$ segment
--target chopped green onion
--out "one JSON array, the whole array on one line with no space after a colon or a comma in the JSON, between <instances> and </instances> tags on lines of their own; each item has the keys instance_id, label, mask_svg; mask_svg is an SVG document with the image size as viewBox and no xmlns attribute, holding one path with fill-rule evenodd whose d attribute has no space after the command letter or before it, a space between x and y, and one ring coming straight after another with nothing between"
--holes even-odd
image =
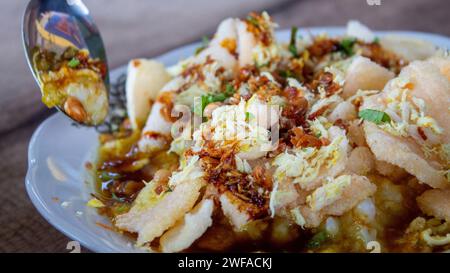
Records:
<instances>
[{"instance_id":1,"label":"chopped green onion","mask_svg":"<svg viewBox=\"0 0 450 273\"><path fill-rule=\"evenodd\" d=\"M259 27L259 23L257 19L255 17L248 15L250 16L246 16L248 17L246 18L248 22L256 27Z\"/></svg>"},{"instance_id":2,"label":"chopped green onion","mask_svg":"<svg viewBox=\"0 0 450 273\"><path fill-rule=\"evenodd\" d=\"M208 103L218 102L222 102L229 97L224 93L217 93L219 94L209 95L208 96Z\"/></svg>"},{"instance_id":3,"label":"chopped green onion","mask_svg":"<svg viewBox=\"0 0 450 273\"><path fill-rule=\"evenodd\" d=\"M228 83L227 82L225 90L225 94L230 97L233 96L236 91L233 86L232 84Z\"/></svg>"},{"instance_id":4,"label":"chopped green onion","mask_svg":"<svg viewBox=\"0 0 450 273\"><path fill-rule=\"evenodd\" d=\"M330 236L327 231L321 231L317 233L308 241L307 246L309 248L318 248L330 238Z\"/></svg>"},{"instance_id":5,"label":"chopped green onion","mask_svg":"<svg viewBox=\"0 0 450 273\"><path fill-rule=\"evenodd\" d=\"M206 35L202 37L202 43L204 46L208 45L210 41L208 37L208 35L207 37Z\"/></svg>"},{"instance_id":6,"label":"chopped green onion","mask_svg":"<svg viewBox=\"0 0 450 273\"><path fill-rule=\"evenodd\" d=\"M196 107L194 104L194 108L193 111L197 116L202 116L204 110L208 104L216 102L221 102L225 101L229 97L233 96L236 91L231 83L227 83L225 88L225 92L221 93L212 94L204 95L201 96L201 104Z\"/></svg>"},{"instance_id":7,"label":"chopped green onion","mask_svg":"<svg viewBox=\"0 0 450 273\"><path fill-rule=\"evenodd\" d=\"M198 47L195 51L195 55L197 55L202 51L209 45L210 41L208 37L207 36L203 36L202 39L201 46Z\"/></svg>"},{"instance_id":8,"label":"chopped green onion","mask_svg":"<svg viewBox=\"0 0 450 273\"><path fill-rule=\"evenodd\" d=\"M254 115L252 113L248 112L245 113L246 119L246 121L249 121L254 118Z\"/></svg>"},{"instance_id":9,"label":"chopped green onion","mask_svg":"<svg viewBox=\"0 0 450 273\"><path fill-rule=\"evenodd\" d=\"M294 77L294 74L289 70L282 70L278 72L279 75L284 78L290 78Z\"/></svg>"},{"instance_id":10,"label":"chopped green onion","mask_svg":"<svg viewBox=\"0 0 450 273\"><path fill-rule=\"evenodd\" d=\"M125 198L118 197L113 191L111 194L111 198L114 200L122 203L125 202Z\"/></svg>"},{"instance_id":11,"label":"chopped green onion","mask_svg":"<svg viewBox=\"0 0 450 273\"><path fill-rule=\"evenodd\" d=\"M114 173L106 171L101 171L103 172L100 172L98 176L99 176L99 178L103 181L107 181L120 178L121 175L117 173Z\"/></svg>"},{"instance_id":12,"label":"chopped green onion","mask_svg":"<svg viewBox=\"0 0 450 273\"><path fill-rule=\"evenodd\" d=\"M80 61L76 58L75 57L73 58L68 62L68 66L72 68L76 68L80 63Z\"/></svg>"},{"instance_id":13,"label":"chopped green onion","mask_svg":"<svg viewBox=\"0 0 450 273\"><path fill-rule=\"evenodd\" d=\"M340 43L339 45L341 50L347 55L349 56L353 55L353 47L356 42L356 39L354 38L344 38Z\"/></svg>"},{"instance_id":14,"label":"chopped green onion","mask_svg":"<svg viewBox=\"0 0 450 273\"><path fill-rule=\"evenodd\" d=\"M376 110L370 109L367 109L360 111L358 114L359 117L365 120L370 121L376 124L387 123L385 122L390 122L391 120L390 116L384 112Z\"/></svg>"},{"instance_id":15,"label":"chopped green onion","mask_svg":"<svg viewBox=\"0 0 450 273\"><path fill-rule=\"evenodd\" d=\"M293 26L291 29L290 43L288 48L291 53L292 53L294 57L298 57L298 54L296 44L296 37L298 29L297 27Z\"/></svg>"},{"instance_id":16,"label":"chopped green onion","mask_svg":"<svg viewBox=\"0 0 450 273\"><path fill-rule=\"evenodd\" d=\"M226 94L222 93L219 93L217 94L202 95L201 98L201 103L199 106L201 107L194 107L194 113L199 116L202 116L204 110L208 104L215 102L222 102L228 97Z\"/></svg>"},{"instance_id":17,"label":"chopped green onion","mask_svg":"<svg viewBox=\"0 0 450 273\"><path fill-rule=\"evenodd\" d=\"M264 68L262 67L267 67L270 63L270 61L268 61L264 63L258 63L260 62L256 63L256 67L259 69Z\"/></svg>"},{"instance_id":18,"label":"chopped green onion","mask_svg":"<svg viewBox=\"0 0 450 273\"><path fill-rule=\"evenodd\" d=\"M73 59L76 55L78 50L76 48L72 47L68 47L63 53L62 56L65 60L69 60Z\"/></svg>"},{"instance_id":19,"label":"chopped green onion","mask_svg":"<svg viewBox=\"0 0 450 273\"><path fill-rule=\"evenodd\" d=\"M129 209L129 205L127 204L121 204L120 206L115 208L115 212L119 214L121 214L127 212Z\"/></svg>"}]
</instances>

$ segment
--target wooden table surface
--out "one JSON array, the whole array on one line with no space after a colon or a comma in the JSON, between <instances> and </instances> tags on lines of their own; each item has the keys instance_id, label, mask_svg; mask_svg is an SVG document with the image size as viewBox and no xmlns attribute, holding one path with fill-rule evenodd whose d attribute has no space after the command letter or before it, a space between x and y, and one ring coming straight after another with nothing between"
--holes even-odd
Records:
<instances>
[{"instance_id":1,"label":"wooden table surface","mask_svg":"<svg viewBox=\"0 0 450 273\"><path fill-rule=\"evenodd\" d=\"M182 1L178 0L156 1L130 0L84 0L102 33L106 45L111 69L124 64L132 57L152 57L183 44L198 40L204 35L211 35L220 21L228 16L243 16L250 11L267 10L283 28L295 25L302 27L309 26L343 25L350 19L357 19L375 29L382 30L408 30L432 32L450 36L450 1L446 0L381 0L381 6L369 6L366 0L235 0L219 1L197 0ZM20 24L22 13L27 1L3 1L0 5L0 51L2 55L0 63L0 252L66 252L66 244L70 240L46 222L38 213L29 200L24 187L24 181L27 165L27 148L32 133L42 121L54 112L44 107L40 101L40 94L26 65L22 49L20 33Z\"/></svg>"}]
</instances>

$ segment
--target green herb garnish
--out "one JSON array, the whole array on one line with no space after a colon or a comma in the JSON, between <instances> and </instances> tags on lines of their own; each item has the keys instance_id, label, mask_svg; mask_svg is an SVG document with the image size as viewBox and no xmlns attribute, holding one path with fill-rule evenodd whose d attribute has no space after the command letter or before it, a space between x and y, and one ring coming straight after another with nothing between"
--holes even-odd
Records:
<instances>
[{"instance_id":1,"label":"green herb garnish","mask_svg":"<svg viewBox=\"0 0 450 273\"><path fill-rule=\"evenodd\" d=\"M232 84L228 83L227 82L225 89L225 94L229 97L233 96L236 91L233 86Z\"/></svg>"},{"instance_id":2,"label":"green herb garnish","mask_svg":"<svg viewBox=\"0 0 450 273\"><path fill-rule=\"evenodd\" d=\"M217 93L219 94L209 95L208 94L207 101L209 105L209 103L218 102L222 102L226 99L228 98L227 94L223 93Z\"/></svg>"},{"instance_id":3,"label":"green herb garnish","mask_svg":"<svg viewBox=\"0 0 450 273\"><path fill-rule=\"evenodd\" d=\"M294 26L290 28L292 29L291 30L290 43L288 48L291 53L292 53L294 57L298 57L298 54L296 44L296 37L298 29L298 28Z\"/></svg>"},{"instance_id":4,"label":"green herb garnish","mask_svg":"<svg viewBox=\"0 0 450 273\"><path fill-rule=\"evenodd\" d=\"M358 114L359 117L365 120L370 121L376 124L379 124L389 122L391 121L391 119L389 115L382 111L375 110L371 109L367 109L360 111Z\"/></svg>"},{"instance_id":5,"label":"green herb garnish","mask_svg":"<svg viewBox=\"0 0 450 273\"><path fill-rule=\"evenodd\" d=\"M207 37L206 35L202 37L202 44L204 45L208 45L210 41L208 37L208 35Z\"/></svg>"},{"instance_id":6,"label":"green herb garnish","mask_svg":"<svg viewBox=\"0 0 450 273\"><path fill-rule=\"evenodd\" d=\"M258 69L260 69L264 67L267 67L270 63L270 61L268 61L264 63L257 63L255 64Z\"/></svg>"},{"instance_id":7,"label":"green herb garnish","mask_svg":"<svg viewBox=\"0 0 450 273\"><path fill-rule=\"evenodd\" d=\"M247 16L246 20L251 24L255 26L255 27L259 27L259 23L257 19L254 17L250 15L248 16Z\"/></svg>"},{"instance_id":8,"label":"green herb garnish","mask_svg":"<svg viewBox=\"0 0 450 273\"><path fill-rule=\"evenodd\" d=\"M217 93L219 94L215 94L203 95L202 98L202 102L206 103L205 106L211 103L216 102L222 102L227 98L226 94L222 93Z\"/></svg>"},{"instance_id":9,"label":"green herb garnish","mask_svg":"<svg viewBox=\"0 0 450 273\"><path fill-rule=\"evenodd\" d=\"M378 44L380 43L380 38L379 37L375 37L373 41L373 43Z\"/></svg>"},{"instance_id":10,"label":"green herb garnish","mask_svg":"<svg viewBox=\"0 0 450 273\"><path fill-rule=\"evenodd\" d=\"M117 173L114 173L106 171L103 171L99 173L98 177L103 181L107 181L116 179L120 178L121 175Z\"/></svg>"},{"instance_id":11,"label":"green herb garnish","mask_svg":"<svg viewBox=\"0 0 450 273\"><path fill-rule=\"evenodd\" d=\"M343 51L346 55L350 56L353 55L353 47L356 42L356 39L354 38L345 38L340 42L339 46L342 52Z\"/></svg>"},{"instance_id":12,"label":"green herb garnish","mask_svg":"<svg viewBox=\"0 0 450 273\"><path fill-rule=\"evenodd\" d=\"M75 58L73 58L69 61L67 65L72 68L76 68L80 63L80 59L79 61L78 59L74 57Z\"/></svg>"},{"instance_id":13,"label":"green herb garnish","mask_svg":"<svg viewBox=\"0 0 450 273\"><path fill-rule=\"evenodd\" d=\"M199 116L202 116L204 111L204 110L208 104L215 102L222 102L228 97L223 93L217 93L219 94L215 94L203 95L201 97L201 103L199 106L201 107L195 107L194 105L194 113Z\"/></svg>"},{"instance_id":14,"label":"green herb garnish","mask_svg":"<svg viewBox=\"0 0 450 273\"><path fill-rule=\"evenodd\" d=\"M127 204L121 204L121 205L115 208L115 212L118 214L121 214L127 212L129 209L129 205Z\"/></svg>"},{"instance_id":15,"label":"green herb garnish","mask_svg":"<svg viewBox=\"0 0 450 273\"><path fill-rule=\"evenodd\" d=\"M111 192L111 198L116 201L121 203L125 202L125 198L118 197L114 192Z\"/></svg>"},{"instance_id":16,"label":"green herb garnish","mask_svg":"<svg viewBox=\"0 0 450 273\"><path fill-rule=\"evenodd\" d=\"M229 97L233 96L236 91L233 86L232 84L228 83L227 84L225 88L225 92L221 93L212 94L204 95L201 96L201 103L202 104L198 105L202 107L194 106L194 113L199 116L202 116L204 110L208 104L216 102L221 102L225 101Z\"/></svg>"},{"instance_id":17,"label":"green herb garnish","mask_svg":"<svg viewBox=\"0 0 450 273\"><path fill-rule=\"evenodd\" d=\"M196 49L195 51L195 55L197 55L202 51L209 45L210 41L208 37L207 36L203 36L202 39L201 46Z\"/></svg>"},{"instance_id":18,"label":"green herb garnish","mask_svg":"<svg viewBox=\"0 0 450 273\"><path fill-rule=\"evenodd\" d=\"M317 233L308 241L307 246L309 248L318 248L330 238L330 236L327 231L321 231Z\"/></svg>"},{"instance_id":19,"label":"green herb garnish","mask_svg":"<svg viewBox=\"0 0 450 273\"><path fill-rule=\"evenodd\" d=\"M294 74L289 70L282 70L278 72L279 75L284 78L290 78L294 77Z\"/></svg>"},{"instance_id":20,"label":"green herb garnish","mask_svg":"<svg viewBox=\"0 0 450 273\"><path fill-rule=\"evenodd\" d=\"M76 48L72 47L68 47L64 52L62 55L62 58L66 59L64 60L69 60L73 59L76 55L78 51Z\"/></svg>"},{"instance_id":21,"label":"green herb garnish","mask_svg":"<svg viewBox=\"0 0 450 273\"><path fill-rule=\"evenodd\" d=\"M254 118L254 115L252 113L248 112L245 113L246 120L247 122Z\"/></svg>"}]
</instances>

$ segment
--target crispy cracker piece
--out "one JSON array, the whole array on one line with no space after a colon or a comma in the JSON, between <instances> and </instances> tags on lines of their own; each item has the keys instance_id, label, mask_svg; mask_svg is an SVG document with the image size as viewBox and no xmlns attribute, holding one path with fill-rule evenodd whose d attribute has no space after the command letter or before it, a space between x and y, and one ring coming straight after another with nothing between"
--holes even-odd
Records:
<instances>
[{"instance_id":1,"label":"crispy cracker piece","mask_svg":"<svg viewBox=\"0 0 450 273\"><path fill-rule=\"evenodd\" d=\"M171 78L167 72L163 64L154 60L142 59L134 59L129 62L127 73L126 90L127 110L133 129L139 129L144 125L151 108L151 102L155 100L160 90Z\"/></svg>"},{"instance_id":2,"label":"crispy cracker piece","mask_svg":"<svg viewBox=\"0 0 450 273\"><path fill-rule=\"evenodd\" d=\"M145 211L149 210L154 207L165 197L166 193L156 193L156 189L159 184L152 180L140 191L136 199L134 200L132 208L128 212L117 217L115 223L119 228L126 230L130 232L138 232L142 225L141 217Z\"/></svg>"},{"instance_id":3,"label":"crispy cracker piece","mask_svg":"<svg viewBox=\"0 0 450 273\"><path fill-rule=\"evenodd\" d=\"M419 39L406 36L396 35L386 35L380 39L381 46L387 49L410 62L416 60L422 60L427 58L433 55L436 51L435 45L427 41Z\"/></svg>"},{"instance_id":4,"label":"crispy cracker piece","mask_svg":"<svg viewBox=\"0 0 450 273\"><path fill-rule=\"evenodd\" d=\"M247 25L244 21L239 21L237 24L238 41L239 67L243 67L247 65L252 65L254 61L253 60L253 49L257 46L257 42L253 34L247 30Z\"/></svg>"},{"instance_id":5,"label":"crispy cracker piece","mask_svg":"<svg viewBox=\"0 0 450 273\"><path fill-rule=\"evenodd\" d=\"M328 215L339 216L350 210L354 207L359 203L368 197L373 195L376 190L376 186L372 183L364 176L355 175L351 175L351 182L350 186L346 187L343 192L340 199L326 207L322 210L323 214Z\"/></svg>"},{"instance_id":6,"label":"crispy cracker piece","mask_svg":"<svg viewBox=\"0 0 450 273\"><path fill-rule=\"evenodd\" d=\"M441 73L439 68L434 62L424 61L415 61L403 69L400 75L401 76L409 77L414 87L411 91L411 95L424 100L426 107L426 114L434 118L443 130L443 134L441 138L442 143L450 143L450 125L449 118L450 96L450 81ZM389 89L383 92L389 92Z\"/></svg>"},{"instance_id":7,"label":"crispy cracker piece","mask_svg":"<svg viewBox=\"0 0 450 273\"><path fill-rule=\"evenodd\" d=\"M356 20L351 20L347 22L346 33L347 36L354 37L367 43L372 43L376 37L373 31L368 27L360 22Z\"/></svg>"},{"instance_id":8,"label":"crispy cracker piece","mask_svg":"<svg viewBox=\"0 0 450 273\"><path fill-rule=\"evenodd\" d=\"M170 136L170 132L172 124L171 122L167 121L161 113L161 111L164 107L164 104L157 102L153 104L148 119L144 128L142 132L142 136L138 143L140 151L145 152L152 152L161 149L166 144L166 137Z\"/></svg>"},{"instance_id":9,"label":"crispy cracker piece","mask_svg":"<svg viewBox=\"0 0 450 273\"><path fill-rule=\"evenodd\" d=\"M304 222L303 225L304 228L312 228L317 227L321 224L324 219L324 214L320 211L313 211L309 206L305 205L299 207L300 212Z\"/></svg>"},{"instance_id":10,"label":"crispy cracker piece","mask_svg":"<svg viewBox=\"0 0 450 273\"><path fill-rule=\"evenodd\" d=\"M264 209L258 207L252 203L246 202L236 196L231 192L227 191L222 194L219 199L224 214L228 219L231 224L236 231L241 231L244 227L248 223L262 213Z\"/></svg>"},{"instance_id":11,"label":"crispy cracker piece","mask_svg":"<svg viewBox=\"0 0 450 273\"><path fill-rule=\"evenodd\" d=\"M439 68L440 72L450 81L450 56L441 57L439 56L434 56L430 58L429 57L428 61Z\"/></svg>"},{"instance_id":12,"label":"crispy cracker piece","mask_svg":"<svg viewBox=\"0 0 450 273\"><path fill-rule=\"evenodd\" d=\"M425 191L421 196L417 197L417 202L419 207L425 214L450 221L450 189L433 189Z\"/></svg>"},{"instance_id":13,"label":"crispy cracker piece","mask_svg":"<svg viewBox=\"0 0 450 273\"><path fill-rule=\"evenodd\" d=\"M357 147L351 151L347 164L346 168L349 172L354 173L360 175L366 175L372 171L375 167L375 160L373 155L369 148L365 147Z\"/></svg>"},{"instance_id":14,"label":"crispy cracker piece","mask_svg":"<svg viewBox=\"0 0 450 273\"><path fill-rule=\"evenodd\" d=\"M315 200L311 201L316 205L311 208L311 203L300 206L300 211L304 221L304 227L311 228L318 227L327 216L341 216L346 212L357 206L360 202L374 194L376 190L376 186L368 180L365 176L351 175L349 181L349 183L343 184L341 190L330 188L337 191L341 192L335 196L332 196L334 192L330 192L330 189L325 189L326 185L316 189L316 193ZM325 199L335 197L336 200L327 200ZM324 207L317 206L323 203ZM325 193L320 195L319 192ZM320 207L320 211L316 209Z\"/></svg>"},{"instance_id":15,"label":"crispy cracker piece","mask_svg":"<svg viewBox=\"0 0 450 273\"><path fill-rule=\"evenodd\" d=\"M147 242L151 242L155 238L161 235L166 230L172 226L192 208L200 195L200 190L204 184L203 180L199 179L191 182L181 184L176 187L172 193L168 195L165 199L143 217L145 224L139 233L137 244L141 245Z\"/></svg>"},{"instance_id":16,"label":"crispy cracker piece","mask_svg":"<svg viewBox=\"0 0 450 273\"><path fill-rule=\"evenodd\" d=\"M390 79L394 78L395 74L367 58L359 56L357 56L353 61L349 67L345 78L345 82L342 95L344 98L348 98L354 95L359 89L364 90L382 90L385 85Z\"/></svg>"},{"instance_id":17,"label":"crispy cracker piece","mask_svg":"<svg viewBox=\"0 0 450 273\"><path fill-rule=\"evenodd\" d=\"M444 188L450 186L441 172L429 164L426 159L417 154L405 141L398 137L393 136L386 132L378 128L372 123L365 122L364 126L366 134L366 139L372 151L378 160L384 161L402 168L411 174L416 176L422 183L425 183L435 188Z\"/></svg>"},{"instance_id":18,"label":"crispy cracker piece","mask_svg":"<svg viewBox=\"0 0 450 273\"><path fill-rule=\"evenodd\" d=\"M222 66L226 69L231 71L235 74L237 67L237 61L234 55L237 48L237 26L238 19L231 18L227 18L222 21L219 25L215 34L209 46L198 54L195 58L195 62L203 62L208 56L215 60Z\"/></svg>"},{"instance_id":19,"label":"crispy cracker piece","mask_svg":"<svg viewBox=\"0 0 450 273\"><path fill-rule=\"evenodd\" d=\"M195 206L193 210L184 216L184 219L165 233L160 239L160 243L161 251L165 253L170 253L182 251L192 245L192 243L202 236L205 231L212 225L212 215L214 207L214 202L210 199L205 199Z\"/></svg>"},{"instance_id":20,"label":"crispy cracker piece","mask_svg":"<svg viewBox=\"0 0 450 273\"><path fill-rule=\"evenodd\" d=\"M274 203L271 207L271 212L273 216L277 215L278 216L285 216L291 214L291 210L305 203L308 192L298 189L299 187L294 184L291 179L285 179L278 182L278 185L274 194L271 195L271 203Z\"/></svg>"},{"instance_id":21,"label":"crispy cracker piece","mask_svg":"<svg viewBox=\"0 0 450 273\"><path fill-rule=\"evenodd\" d=\"M443 75L437 66L428 61L415 61L403 69L398 78L391 81L387 84L382 93L364 101L362 109L375 109L383 111L386 109L386 103L390 101L389 95L395 94L398 89L397 85L402 81L407 81L408 87L407 95L416 101L421 100L423 104L423 109L421 114L430 118L439 126L440 133L428 135L427 140L434 145L440 144L444 145L450 143L450 124L449 119L450 95L450 83L447 78ZM401 134L395 135L389 131L385 131L371 122L365 121L364 128L366 136L366 140L377 160L381 160L400 167L418 178L420 182L425 183L435 188L445 188L450 186L443 173L448 167L448 160L443 159L433 154L426 153L425 145L419 141L412 126L407 128L409 128L408 135L404 136ZM397 120L400 119L391 113L393 119ZM422 130L430 130L428 127Z\"/></svg>"},{"instance_id":22,"label":"crispy cracker piece","mask_svg":"<svg viewBox=\"0 0 450 273\"><path fill-rule=\"evenodd\" d=\"M221 195L219 199L221 203L222 208L224 215L228 218L230 222L236 230L239 230L249 222L251 218L251 216L243 210L240 210L239 206L239 202L238 198L233 195L233 194L229 192L225 192L225 193Z\"/></svg>"},{"instance_id":23,"label":"crispy cracker piece","mask_svg":"<svg viewBox=\"0 0 450 273\"><path fill-rule=\"evenodd\" d=\"M351 102L347 101L342 101L344 102L339 103L333 110L328 117L328 120L334 123L338 120L345 121L351 121L357 118L357 115L356 108Z\"/></svg>"},{"instance_id":24,"label":"crispy cracker piece","mask_svg":"<svg viewBox=\"0 0 450 273\"><path fill-rule=\"evenodd\" d=\"M116 218L116 226L121 229L133 232L138 232L138 236L137 245L141 246L146 243L150 242L157 237L161 236L163 232L172 226L188 212L192 209L200 194L200 189L203 187L204 183L203 179L198 179L177 185L173 191L168 193L165 197L154 206L147 209L141 212L137 212L131 211Z\"/></svg>"},{"instance_id":25,"label":"crispy cracker piece","mask_svg":"<svg viewBox=\"0 0 450 273\"><path fill-rule=\"evenodd\" d=\"M406 171L401 168L397 166L381 160L375 160L375 168L378 173L389 178L390 179L394 181L396 181L404 177L409 174Z\"/></svg>"},{"instance_id":26,"label":"crispy cracker piece","mask_svg":"<svg viewBox=\"0 0 450 273\"><path fill-rule=\"evenodd\" d=\"M365 135L363 127L359 119L358 120L354 120L350 122L349 123L348 131L347 136L348 134L349 141L352 146L368 146L366 141L365 139Z\"/></svg>"}]
</instances>

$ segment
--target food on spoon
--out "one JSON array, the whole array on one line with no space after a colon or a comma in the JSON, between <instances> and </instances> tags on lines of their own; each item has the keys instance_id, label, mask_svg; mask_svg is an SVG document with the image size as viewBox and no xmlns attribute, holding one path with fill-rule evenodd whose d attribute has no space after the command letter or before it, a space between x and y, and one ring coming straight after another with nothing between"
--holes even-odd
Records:
<instances>
[{"instance_id":1,"label":"food on spoon","mask_svg":"<svg viewBox=\"0 0 450 273\"><path fill-rule=\"evenodd\" d=\"M38 77L42 92L42 100L47 107L58 107L75 120L80 123L91 125L98 125L103 122L108 112L108 96L104 81L106 74L106 64L97 59L90 59L88 50L79 50L69 46L60 56L54 52L41 48L36 48L33 57L33 66Z\"/></svg>"}]
</instances>

